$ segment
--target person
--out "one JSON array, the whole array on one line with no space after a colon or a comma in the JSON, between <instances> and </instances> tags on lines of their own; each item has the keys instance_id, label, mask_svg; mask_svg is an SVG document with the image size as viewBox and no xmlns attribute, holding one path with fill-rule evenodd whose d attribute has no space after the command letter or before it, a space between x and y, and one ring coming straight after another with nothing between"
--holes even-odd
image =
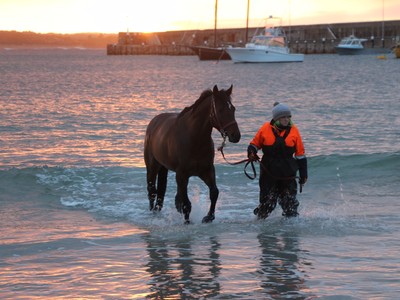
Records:
<instances>
[{"instance_id":1,"label":"person","mask_svg":"<svg viewBox=\"0 0 400 300\"><path fill-rule=\"evenodd\" d=\"M263 124L250 143L247 150L248 158L252 161L259 160L257 153L258 149L262 149L263 155L260 162L259 191L259 206L253 210L258 219L266 219L274 209L278 202L282 209L282 215L288 217L298 216L298 208L296 175L299 170L299 177L300 191L308 179L307 160L304 147L300 133L298 129L291 119L292 114L288 106L282 103L276 102L272 110L272 120Z\"/></svg>"}]
</instances>

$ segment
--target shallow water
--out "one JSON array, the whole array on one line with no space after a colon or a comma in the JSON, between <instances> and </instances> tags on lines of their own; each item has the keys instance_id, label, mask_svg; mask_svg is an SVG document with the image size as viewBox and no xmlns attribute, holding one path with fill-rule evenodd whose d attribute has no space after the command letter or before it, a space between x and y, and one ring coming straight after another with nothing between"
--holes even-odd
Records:
<instances>
[{"instance_id":1,"label":"shallow water","mask_svg":"<svg viewBox=\"0 0 400 300\"><path fill-rule=\"evenodd\" d=\"M332 55L308 55L302 64L234 64L229 61L201 62L194 57L132 56L107 57L101 50L22 49L16 50L0 50L0 132L0 277L0 294L3 299L169 299L233 299L395 299L399 291L397 279L400 267L398 232L400 148L398 143L400 119L399 89L396 76L400 62L390 57L384 61L373 56L348 57ZM190 180L189 194L193 206L190 226L183 226L183 218L174 209L175 182L173 173L169 173L169 184L163 211L157 215L148 211L142 150L144 131L149 120L159 112L180 110L192 104L204 89L215 85L227 89L233 83L233 98L242 135L240 144L227 144L225 152L230 161L244 159L248 143L261 124L269 119L273 101L283 101L291 107L294 121L301 130L309 160L309 181L300 195L300 217L294 220L283 219L279 206L266 221L257 221L252 212L258 201L258 183L244 177L243 166L228 166L216 152L217 181L220 192L215 222L202 225L201 220L208 210L208 190L197 177ZM223 141L215 130L213 136L216 146Z\"/></svg>"}]
</instances>

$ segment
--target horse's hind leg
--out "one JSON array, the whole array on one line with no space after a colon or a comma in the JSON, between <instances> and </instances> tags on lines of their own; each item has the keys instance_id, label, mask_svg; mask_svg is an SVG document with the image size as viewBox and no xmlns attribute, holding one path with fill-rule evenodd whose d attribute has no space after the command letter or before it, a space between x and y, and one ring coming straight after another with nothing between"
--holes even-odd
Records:
<instances>
[{"instance_id":1,"label":"horse's hind leg","mask_svg":"<svg viewBox=\"0 0 400 300\"><path fill-rule=\"evenodd\" d=\"M157 191L156 186L157 176L161 166L160 166L158 162L153 159L149 159L149 157L145 155L145 159L147 174L147 186L149 205L149 209L152 210L154 209L154 203L157 197Z\"/></svg>"},{"instance_id":2,"label":"horse's hind leg","mask_svg":"<svg viewBox=\"0 0 400 300\"><path fill-rule=\"evenodd\" d=\"M190 222L189 218L191 210L191 203L188 197L187 193L188 177L180 174L177 171L176 175L177 189L177 193L175 199L175 204L178 211L179 212L184 214L185 222L187 224L191 223Z\"/></svg>"},{"instance_id":3,"label":"horse's hind leg","mask_svg":"<svg viewBox=\"0 0 400 300\"><path fill-rule=\"evenodd\" d=\"M149 209L152 210L154 209L154 203L157 196L157 192L155 183L156 181L156 176L157 176L155 172L151 170L149 171L148 169L147 174L147 186L149 205Z\"/></svg>"},{"instance_id":4,"label":"horse's hind leg","mask_svg":"<svg viewBox=\"0 0 400 300\"><path fill-rule=\"evenodd\" d=\"M202 219L203 224L204 223L208 223L212 222L215 218L215 209L217 201L219 195L219 191L216 184L215 174L215 170L213 167L212 170L204 175L200 176L200 177L206 184L209 188L209 195L211 203L210 206L208 214Z\"/></svg>"},{"instance_id":5,"label":"horse's hind leg","mask_svg":"<svg viewBox=\"0 0 400 300\"><path fill-rule=\"evenodd\" d=\"M154 209L159 211L162 209L167 186L167 183L168 169L162 166L161 166L158 172L157 185L157 197L156 204L154 208Z\"/></svg>"}]
</instances>

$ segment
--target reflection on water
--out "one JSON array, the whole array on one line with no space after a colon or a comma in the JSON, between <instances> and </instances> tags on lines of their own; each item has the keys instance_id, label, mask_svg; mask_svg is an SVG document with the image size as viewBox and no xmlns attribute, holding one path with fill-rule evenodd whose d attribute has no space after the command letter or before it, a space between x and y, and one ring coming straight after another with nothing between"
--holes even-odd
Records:
<instances>
[{"instance_id":1,"label":"reflection on water","mask_svg":"<svg viewBox=\"0 0 400 300\"><path fill-rule=\"evenodd\" d=\"M298 252L300 252L297 237L293 236L271 236L264 231L257 235L262 253L260 257L260 269L257 271L260 275L260 286L262 293L275 299L285 298L306 299L307 297L302 296L302 291L306 289L304 282L303 274L298 270L299 260Z\"/></svg>"},{"instance_id":2,"label":"reflection on water","mask_svg":"<svg viewBox=\"0 0 400 300\"><path fill-rule=\"evenodd\" d=\"M149 256L149 260L146 266L146 270L152 278L148 284L151 292L147 297L151 299L198 299L201 297L209 298L218 295L220 290L220 285L218 279L221 269L221 265L218 252L220 245L217 238L213 236L209 238L209 244L203 241L204 253L202 248L196 248L201 256L197 257L192 248L192 243L194 242L191 238L174 241L156 240L149 235L144 237L147 243L147 249Z\"/></svg>"},{"instance_id":3,"label":"reflection on water","mask_svg":"<svg viewBox=\"0 0 400 300\"><path fill-rule=\"evenodd\" d=\"M310 290L305 284L304 260L301 256L301 250L296 236L271 236L270 232L261 231L258 234L254 232L247 236L243 236L242 244L234 245L232 249L221 241L218 235L214 235L203 238L201 244L193 236L189 237L178 236L174 239L166 239L149 234L144 236L147 245L148 261L145 266L146 271L151 279L147 284L150 292L147 297L153 299L201 299L215 298L222 299L236 297L250 299L307 299L305 292ZM259 242L259 247L254 243L255 239ZM237 281L238 276L241 280Z\"/></svg>"}]
</instances>

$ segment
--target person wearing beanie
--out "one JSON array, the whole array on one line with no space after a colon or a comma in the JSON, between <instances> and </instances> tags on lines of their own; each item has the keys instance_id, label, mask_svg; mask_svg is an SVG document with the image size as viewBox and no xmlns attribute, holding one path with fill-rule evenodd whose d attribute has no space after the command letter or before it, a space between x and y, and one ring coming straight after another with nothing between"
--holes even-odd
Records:
<instances>
[{"instance_id":1,"label":"person wearing beanie","mask_svg":"<svg viewBox=\"0 0 400 300\"><path fill-rule=\"evenodd\" d=\"M289 107L282 103L276 102L273 107L271 121L263 124L250 143L247 150L249 160L253 161L258 160L257 151L262 148L263 155L260 162L260 167L259 186L260 190L259 197L259 205L254 210L254 214L260 219L266 219L274 209L278 202L282 209L282 215L288 217L293 217L298 215L298 208L296 175L298 170L299 174L300 193L308 178L307 159L305 155L305 151L300 132L291 119L292 114Z\"/></svg>"}]
</instances>

